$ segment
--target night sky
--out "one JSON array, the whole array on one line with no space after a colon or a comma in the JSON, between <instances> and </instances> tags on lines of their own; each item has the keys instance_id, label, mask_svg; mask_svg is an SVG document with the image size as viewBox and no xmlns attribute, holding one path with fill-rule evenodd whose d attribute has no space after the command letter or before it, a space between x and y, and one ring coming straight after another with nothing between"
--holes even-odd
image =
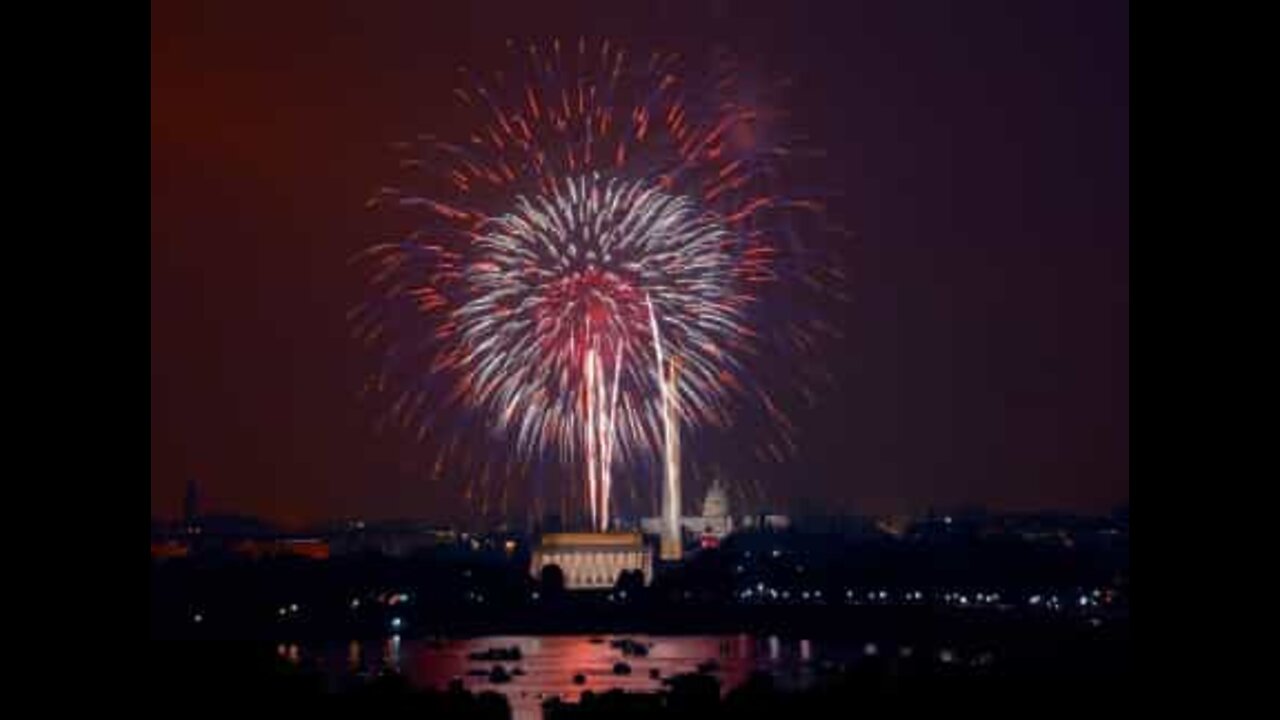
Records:
<instances>
[{"instance_id":1,"label":"night sky","mask_svg":"<svg viewBox=\"0 0 1280 720\"><path fill-rule=\"evenodd\" d=\"M505 38L612 37L632 47L681 51L723 44L760 70L794 79L790 121L828 151L828 183L841 194L832 211L857 234L847 249L854 297L838 322L846 337L826 353L839 384L816 412L799 412L801 457L789 465L759 469L777 505L879 513L978 505L1001 509L1061 508L1104 512L1128 499L1128 9L1124 2L762 2L748 0L701 3L307 2L153 3L151 145L151 515L177 516L188 479L199 481L206 510L254 514L289 524L337 516L457 518L465 510L462 498L422 481L412 447L393 437L377 438L355 391L371 360L350 338L345 314L365 290L348 257L377 238L364 200L396 172L389 142L450 127L456 66L501 65Z\"/></svg>"}]
</instances>

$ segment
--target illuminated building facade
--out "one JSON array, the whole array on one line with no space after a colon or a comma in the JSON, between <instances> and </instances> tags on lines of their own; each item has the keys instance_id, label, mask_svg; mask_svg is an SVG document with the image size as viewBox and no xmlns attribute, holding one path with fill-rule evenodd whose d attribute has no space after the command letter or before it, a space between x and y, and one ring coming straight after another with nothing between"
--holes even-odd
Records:
<instances>
[{"instance_id":1,"label":"illuminated building facade","mask_svg":"<svg viewBox=\"0 0 1280 720\"><path fill-rule=\"evenodd\" d=\"M559 566L564 575L566 590L613 588L622 572L630 570L640 571L647 586L652 576L652 554L640 533L614 532L610 533L554 533L544 535L532 554L530 573L536 578L540 577L544 568L551 565Z\"/></svg>"}]
</instances>

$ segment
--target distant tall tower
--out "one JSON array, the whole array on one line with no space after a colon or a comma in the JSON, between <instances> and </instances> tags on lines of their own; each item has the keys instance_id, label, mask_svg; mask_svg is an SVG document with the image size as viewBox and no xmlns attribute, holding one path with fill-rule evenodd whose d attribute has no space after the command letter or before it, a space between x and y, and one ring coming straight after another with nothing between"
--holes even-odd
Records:
<instances>
[{"instance_id":1,"label":"distant tall tower","mask_svg":"<svg viewBox=\"0 0 1280 720\"><path fill-rule=\"evenodd\" d=\"M184 520L190 526L197 520L199 516L198 494L197 483L191 479L188 483L184 500Z\"/></svg>"},{"instance_id":2,"label":"distant tall tower","mask_svg":"<svg viewBox=\"0 0 1280 720\"><path fill-rule=\"evenodd\" d=\"M660 559L673 561L682 559L681 510L681 497L682 491L680 475L681 464L680 449L680 427L678 407L678 377L679 367L678 358L672 358L669 380L666 384L663 402L665 437L665 477L663 503L663 532L660 545Z\"/></svg>"},{"instance_id":3,"label":"distant tall tower","mask_svg":"<svg viewBox=\"0 0 1280 720\"><path fill-rule=\"evenodd\" d=\"M663 450L664 482L662 504L660 558L664 560L679 560L682 555L682 543L680 523L681 505L678 396L678 379L679 361L675 356L669 365L664 358L661 336L651 298L646 295L655 356L655 378L659 387L664 446Z\"/></svg>"}]
</instances>

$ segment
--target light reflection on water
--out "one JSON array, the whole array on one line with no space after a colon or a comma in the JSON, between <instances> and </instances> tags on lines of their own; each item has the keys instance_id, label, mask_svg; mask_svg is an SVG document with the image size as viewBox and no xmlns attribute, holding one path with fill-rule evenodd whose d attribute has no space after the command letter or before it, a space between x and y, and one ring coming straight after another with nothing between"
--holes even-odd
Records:
<instances>
[{"instance_id":1,"label":"light reflection on water","mask_svg":"<svg viewBox=\"0 0 1280 720\"><path fill-rule=\"evenodd\" d=\"M371 673L389 667L404 673L417 687L444 689L456 678L471 692L495 691L507 696L515 718L532 720L542 718L541 703L555 696L569 702L577 702L585 690L599 694L616 688L628 692L655 692L663 689L662 679L699 670L700 665L719 680L724 693L744 682L755 670L767 670L781 686L805 685L813 677L806 665L820 653L810 640L785 640L775 636L756 638L746 634L719 636L584 635L562 636L496 636L438 641L392 637L386 640L381 657L373 657L356 642L329 652L344 662L323 663L330 668L348 668L364 665ZM469 654L518 647L522 656L519 661L470 660ZM620 648L611 647L609 641L625 637L650 647L646 657L626 656ZM508 683L495 683L486 675L497 664L513 675ZM624 661L632 668L629 675L614 674L614 665ZM575 674L583 674L586 683L579 685L572 681ZM514 674L518 667L524 674Z\"/></svg>"},{"instance_id":2,"label":"light reflection on water","mask_svg":"<svg viewBox=\"0 0 1280 720\"><path fill-rule=\"evenodd\" d=\"M362 660L362 650L360 641L352 640L348 647L347 666L348 671L358 671Z\"/></svg>"}]
</instances>

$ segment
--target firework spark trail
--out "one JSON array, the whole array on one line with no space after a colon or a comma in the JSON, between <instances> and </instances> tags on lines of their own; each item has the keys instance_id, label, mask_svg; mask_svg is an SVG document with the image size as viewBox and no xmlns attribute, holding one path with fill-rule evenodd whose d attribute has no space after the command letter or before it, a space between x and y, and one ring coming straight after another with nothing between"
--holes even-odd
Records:
<instances>
[{"instance_id":1,"label":"firework spark trail","mask_svg":"<svg viewBox=\"0 0 1280 720\"><path fill-rule=\"evenodd\" d=\"M600 519L598 529L605 530L608 526L608 512L607 508L609 500L606 487L609 480L610 468L608 452L609 419L607 413L607 405L609 397L609 387L601 363L599 353L593 358L596 365L595 374L601 387L597 397L598 429L597 442L600 461L600 468L598 476L600 501L601 505L598 515Z\"/></svg>"},{"instance_id":2,"label":"firework spark trail","mask_svg":"<svg viewBox=\"0 0 1280 720\"><path fill-rule=\"evenodd\" d=\"M583 444L587 463L587 476L586 481L590 523L593 528L602 531L609 529L610 521L613 454L616 436L616 413L622 358L622 352L614 352L613 382L609 382L602 364L600 347L593 341L584 364L584 412L586 419Z\"/></svg>"},{"instance_id":3,"label":"firework spark trail","mask_svg":"<svg viewBox=\"0 0 1280 720\"><path fill-rule=\"evenodd\" d=\"M586 416L585 439L584 445L586 450L587 468L587 485L590 520L592 527L597 527L597 490L599 482L598 474L599 470L596 463L598 452L598 436L596 432L596 370L598 366L597 357L594 348L588 352L585 367L586 376L584 389L585 393Z\"/></svg>"},{"instance_id":4,"label":"firework spark trail","mask_svg":"<svg viewBox=\"0 0 1280 720\"><path fill-rule=\"evenodd\" d=\"M613 380L611 384L605 375L599 350L593 346L585 363L586 378L585 382L587 426L584 443L588 465L587 487L590 519L593 528L603 531L609 529L610 521L613 456L616 437L616 415L622 359L622 352L614 352Z\"/></svg>"},{"instance_id":5,"label":"firework spark trail","mask_svg":"<svg viewBox=\"0 0 1280 720\"><path fill-rule=\"evenodd\" d=\"M610 523L610 505L612 486L612 471L613 455L616 437L616 414L622 355L621 351L615 353L615 361L611 396L609 408L606 433L604 441L605 455L603 481L602 528L607 530Z\"/></svg>"},{"instance_id":6,"label":"firework spark trail","mask_svg":"<svg viewBox=\"0 0 1280 720\"><path fill-rule=\"evenodd\" d=\"M809 280L781 218L785 212L812 209L777 186L773 165L790 152L769 137L759 103L731 96L736 81L720 74L698 88L685 83L677 56L657 54L636 61L610 42L563 53L557 40L552 48L510 45L520 60L517 72L488 86L477 79L454 93L476 121L469 136L451 143L426 135L395 147L408 153L401 166L421 179L424 188L381 187L368 205L425 211L427 220L401 239L370 248L373 281L384 293L352 317L358 337L386 347L387 367L370 387L403 381L390 418L436 443L451 446L457 425L483 427L486 437L514 441L519 463L552 455L586 473L584 493L593 526L609 526L615 465L661 454L667 467L679 451L679 428L730 427L737 401L757 402L764 366L753 360L763 352L811 351L782 312L759 327L764 316L755 311L770 287L786 285L785 299ZM647 343L658 353L658 373L648 370ZM438 425L448 412L468 418L447 428ZM787 433L791 429L768 407L767 421ZM663 344L680 367L667 369Z\"/></svg>"}]
</instances>

